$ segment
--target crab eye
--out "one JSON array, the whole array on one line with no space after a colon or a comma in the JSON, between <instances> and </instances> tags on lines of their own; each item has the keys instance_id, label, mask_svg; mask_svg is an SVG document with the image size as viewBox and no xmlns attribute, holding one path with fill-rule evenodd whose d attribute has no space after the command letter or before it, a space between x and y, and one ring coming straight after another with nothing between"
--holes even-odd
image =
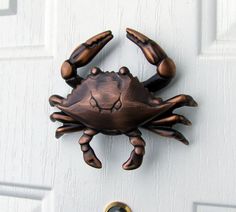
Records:
<instances>
[{"instance_id":1,"label":"crab eye","mask_svg":"<svg viewBox=\"0 0 236 212\"><path fill-rule=\"evenodd\" d=\"M122 104L120 100L115 103L114 107L116 110L121 109L119 108L123 105Z\"/></svg>"},{"instance_id":2,"label":"crab eye","mask_svg":"<svg viewBox=\"0 0 236 212\"><path fill-rule=\"evenodd\" d=\"M128 74L129 73L129 69L126 67L122 67L119 69L119 73L123 75Z\"/></svg>"},{"instance_id":3,"label":"crab eye","mask_svg":"<svg viewBox=\"0 0 236 212\"><path fill-rule=\"evenodd\" d=\"M91 74L96 75L100 73L102 71L97 67L93 67L91 70Z\"/></svg>"}]
</instances>

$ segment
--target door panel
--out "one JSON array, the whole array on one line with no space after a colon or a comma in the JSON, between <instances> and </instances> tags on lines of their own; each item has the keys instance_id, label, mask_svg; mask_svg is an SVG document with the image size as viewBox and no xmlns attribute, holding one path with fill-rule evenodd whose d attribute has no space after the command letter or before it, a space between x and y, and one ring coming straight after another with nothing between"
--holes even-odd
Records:
<instances>
[{"instance_id":1,"label":"door panel","mask_svg":"<svg viewBox=\"0 0 236 212\"><path fill-rule=\"evenodd\" d=\"M221 0L183 0L179 1L167 0L114 0L86 1L66 0L56 1L4 0L0 5L0 24L1 28L0 45L0 102L1 108L0 125L0 209L5 212L30 211L87 212L102 211L107 203L114 200L124 201L136 212L191 212L234 212L236 203L236 173L235 169L236 151L234 125L236 120L235 103L236 74L234 70L236 63L235 39L236 7L234 0L225 1ZM104 165L100 171L89 167L83 161L78 141L81 133L73 133L56 140L53 134L60 123L50 123L49 116L55 109L49 106L48 97L54 93L65 97L71 90L60 77L60 66L76 46L97 33L111 29L115 37L89 65L78 70L84 77L95 64L105 71L118 71L121 66L126 66L143 81L155 73L155 67L148 63L139 49L125 37L125 27L137 29L159 43L177 64L177 76L169 86L156 94L164 99L183 93L192 95L199 104L198 108L181 108L177 112L186 116L194 123L191 127L176 126L191 142L187 147L171 139L163 138L143 130L143 137L146 141L146 153L143 164L137 171L123 171L121 165L128 157L132 149L126 136L107 136L99 134L93 138L92 145Z\"/></svg>"}]
</instances>

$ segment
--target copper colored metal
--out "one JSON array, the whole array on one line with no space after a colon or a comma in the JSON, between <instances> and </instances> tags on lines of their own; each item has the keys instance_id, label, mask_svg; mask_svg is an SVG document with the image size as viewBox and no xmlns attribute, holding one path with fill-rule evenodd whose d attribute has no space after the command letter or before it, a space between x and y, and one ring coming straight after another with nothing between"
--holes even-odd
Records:
<instances>
[{"instance_id":1,"label":"copper colored metal","mask_svg":"<svg viewBox=\"0 0 236 212\"><path fill-rule=\"evenodd\" d=\"M112 202L107 205L105 209L105 212L132 212L131 208L126 204L122 202L114 201L116 202Z\"/></svg>"},{"instance_id":2,"label":"copper colored metal","mask_svg":"<svg viewBox=\"0 0 236 212\"><path fill-rule=\"evenodd\" d=\"M156 92L167 85L175 75L176 68L174 63L161 48L158 44L153 41L142 34L132 29L127 29L127 37L141 48L147 60L152 64L156 66L156 74L146 81L142 82L132 75L127 67L120 68L119 72L104 72L95 66L86 78L83 78L77 74L77 69L89 63L95 56L113 37L111 31L107 31L99 34L93 37L75 49L70 58L63 63L61 70L61 74L67 84L73 88L71 93L65 98L56 95L50 96L49 101L51 106L56 106L62 112L55 112L50 117L52 121L58 121L64 124L56 130L56 137L58 138L64 134L83 130L83 134L79 141L85 162L89 165L96 168L101 168L102 164L96 156L89 143L95 135L99 133L110 135L115 135L124 134L128 136L130 141L134 148L128 160L123 164L123 168L127 170L136 169L142 164L143 156L145 153L145 143L138 128L143 128L149 130L162 136L175 138L185 144L189 144L186 138L179 132L171 127L178 123L190 126L191 122L183 116L173 113L174 109L184 106L189 106L194 107L198 105L190 95L179 95L165 101L158 97L155 97L152 92Z\"/></svg>"}]
</instances>

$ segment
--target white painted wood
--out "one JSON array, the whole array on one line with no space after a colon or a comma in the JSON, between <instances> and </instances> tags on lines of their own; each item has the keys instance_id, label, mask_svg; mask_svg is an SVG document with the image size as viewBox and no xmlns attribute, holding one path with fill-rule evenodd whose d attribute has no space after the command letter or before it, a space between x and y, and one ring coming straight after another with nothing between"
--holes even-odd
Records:
<instances>
[{"instance_id":1,"label":"white painted wood","mask_svg":"<svg viewBox=\"0 0 236 212\"><path fill-rule=\"evenodd\" d=\"M232 0L225 1L221 0L214 0L207 0L205 1L200 1L201 5L200 4L199 10L201 21L199 22L200 40L200 46L199 50L200 56L217 58L218 57L231 57L235 58L236 54L236 2Z\"/></svg>"},{"instance_id":2,"label":"white painted wood","mask_svg":"<svg viewBox=\"0 0 236 212\"><path fill-rule=\"evenodd\" d=\"M17 0L1 0L0 3L0 16L9 16L14 15L16 14L17 6Z\"/></svg>"},{"instance_id":3,"label":"white painted wood","mask_svg":"<svg viewBox=\"0 0 236 212\"><path fill-rule=\"evenodd\" d=\"M9 0L9 5L7 9L0 11L0 23L1 27L0 46L0 57L5 59L14 58L49 57L53 56L54 47L56 35L55 34L55 21L56 5L54 0L48 1L45 0L41 1L36 1L26 0L22 2L15 0ZM10 14L17 10L15 15ZM9 14L6 14L8 10Z\"/></svg>"},{"instance_id":4,"label":"white painted wood","mask_svg":"<svg viewBox=\"0 0 236 212\"><path fill-rule=\"evenodd\" d=\"M0 184L0 200L1 210L5 212L25 211L26 212L44 212L53 211L53 193L50 188L33 186L16 184L8 183L5 182Z\"/></svg>"},{"instance_id":5,"label":"white painted wood","mask_svg":"<svg viewBox=\"0 0 236 212\"><path fill-rule=\"evenodd\" d=\"M1 0L0 3L0 9L3 10L10 8L9 7L9 0Z\"/></svg>"},{"instance_id":6,"label":"white painted wood","mask_svg":"<svg viewBox=\"0 0 236 212\"><path fill-rule=\"evenodd\" d=\"M88 212L101 211L108 202L115 200L124 201L136 212L190 212L235 211L231 206L236 204L236 173L235 169L236 155L236 136L235 132L236 114L234 107L236 103L235 40L235 12L236 5L234 1L208 0L184 0L180 1L168 0L100 0L42 1L18 0L15 14L2 13L0 7L0 106L1 110L0 119L0 183L0 211L15 212L29 211L66 212ZM139 30L158 42L175 61L177 66L177 77L170 85L158 94L165 99L181 93L191 94L199 103L199 109L188 108L180 109L178 113L185 115L194 123L192 127L177 126L189 139L191 144L187 147L171 139L162 138L144 130L142 135L146 141L146 153L142 167L137 170L128 172L121 169L121 165L128 157L132 148L125 136L114 137L98 135L92 140L92 145L103 163L103 169L97 170L87 166L83 161L80 148L77 142L81 133L76 133L64 136L58 142L54 137L55 130L60 124L50 122L49 116L55 109L49 107L48 98L51 94L67 95L70 89L60 77L60 66L76 46L90 37L104 30L111 29L115 37L92 63L80 70L84 76L93 65L100 66L103 70L116 71L123 65L129 67L133 74L138 76L140 80L146 79L155 73L155 68L146 61L141 51L132 43L125 38L125 30L126 26ZM44 192L46 187L45 201L35 202L34 194L39 195ZM13 207L7 207L9 201Z\"/></svg>"},{"instance_id":7,"label":"white painted wood","mask_svg":"<svg viewBox=\"0 0 236 212\"><path fill-rule=\"evenodd\" d=\"M199 212L234 212L236 211L236 207L235 206L227 205L221 205L215 204L217 205L211 204L196 204L195 207L196 205L195 209L197 209L194 211Z\"/></svg>"}]
</instances>

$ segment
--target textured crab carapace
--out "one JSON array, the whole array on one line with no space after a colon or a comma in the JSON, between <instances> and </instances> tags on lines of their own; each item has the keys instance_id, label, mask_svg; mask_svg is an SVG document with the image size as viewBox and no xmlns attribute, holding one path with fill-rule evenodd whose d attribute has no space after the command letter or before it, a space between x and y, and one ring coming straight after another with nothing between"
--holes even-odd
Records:
<instances>
[{"instance_id":1,"label":"textured crab carapace","mask_svg":"<svg viewBox=\"0 0 236 212\"><path fill-rule=\"evenodd\" d=\"M103 32L91 38L87 41L76 48L68 60L63 63L61 70L61 74L66 83L73 88L71 93L65 98L53 94L49 99L51 106L56 106L62 112L54 112L51 116L52 121L59 121L64 124L56 130L56 137L58 138L64 134L83 130L83 134L80 139L79 143L83 152L84 159L87 164L96 168L101 168L102 164L96 156L89 143L97 133L112 135L124 134L128 136L131 143L134 147L128 160L123 164L123 168L127 170L136 169L141 165L145 151L145 143L138 128L144 128L162 136L172 137L188 145L187 139L179 132L171 127L178 123L189 125L192 123L183 116L173 113L174 109L184 106L197 106L197 104L190 95L179 95L165 101L154 96L153 92L158 91L169 83L175 74L175 64L161 48L158 44L153 41L142 34L132 29L127 29L127 37L141 48L146 58L149 62L157 67L156 74L144 82L140 82L137 77L133 77L127 67L122 67L117 73L113 72L104 72L96 67L92 68L89 75L85 78L83 78L77 74L77 69L89 63L94 57L113 37L110 31Z\"/></svg>"}]
</instances>

